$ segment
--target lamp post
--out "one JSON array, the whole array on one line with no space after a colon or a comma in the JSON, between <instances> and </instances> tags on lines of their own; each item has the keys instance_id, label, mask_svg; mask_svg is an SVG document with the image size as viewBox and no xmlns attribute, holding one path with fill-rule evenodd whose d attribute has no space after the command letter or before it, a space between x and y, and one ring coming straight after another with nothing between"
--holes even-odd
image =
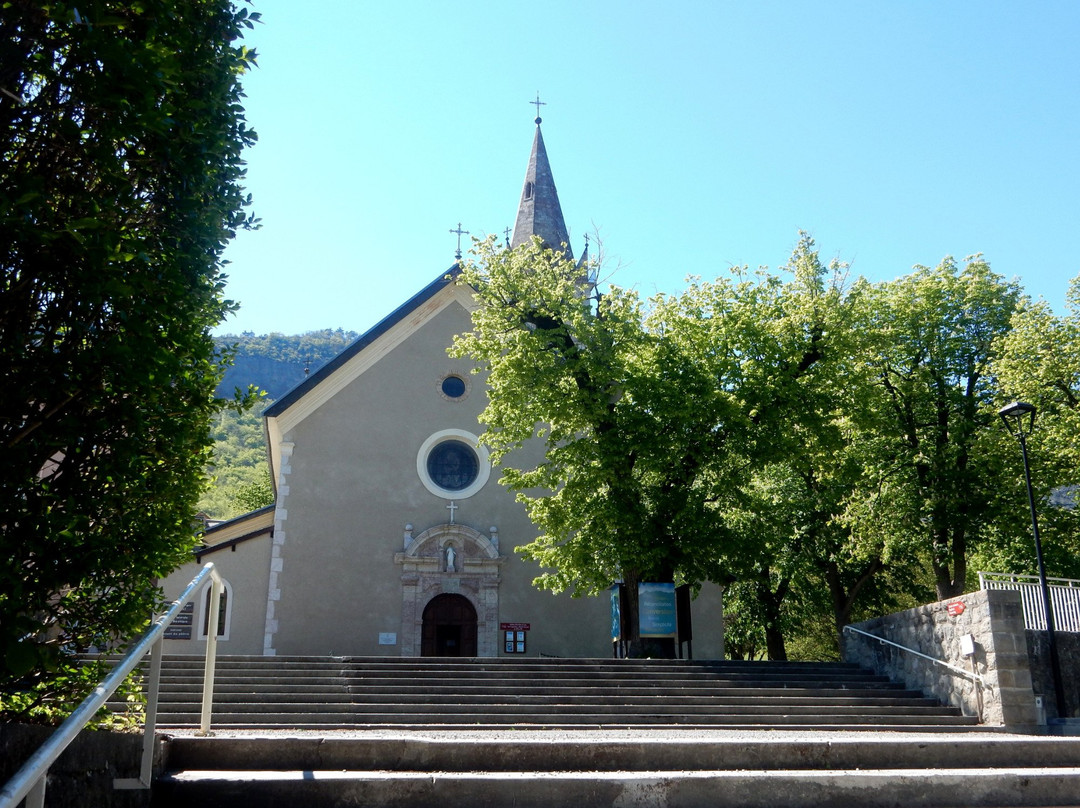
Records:
<instances>
[{"instance_id":1,"label":"lamp post","mask_svg":"<svg viewBox=\"0 0 1080 808\"><path fill-rule=\"evenodd\" d=\"M1026 443L1026 439L1033 431L1036 412L1036 407L1029 403L1016 401L999 409L999 414L1008 431L1019 440L1022 452L1038 568L1040 588L1047 625L1048 645L1058 718L1066 718L1066 712L1060 664L1055 634L1055 623L1050 598L1041 546Z\"/></svg>"}]
</instances>

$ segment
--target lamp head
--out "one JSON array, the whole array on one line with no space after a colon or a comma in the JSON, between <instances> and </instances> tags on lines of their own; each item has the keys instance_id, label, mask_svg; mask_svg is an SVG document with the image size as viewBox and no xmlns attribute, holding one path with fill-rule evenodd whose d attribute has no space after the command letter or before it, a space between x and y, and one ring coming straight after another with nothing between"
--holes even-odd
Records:
<instances>
[{"instance_id":1,"label":"lamp head","mask_svg":"<svg viewBox=\"0 0 1080 808\"><path fill-rule=\"evenodd\" d=\"M998 413L1009 432L1015 436L1030 435L1033 430L1036 411L1036 407L1030 403L1016 401L1001 408Z\"/></svg>"}]
</instances>

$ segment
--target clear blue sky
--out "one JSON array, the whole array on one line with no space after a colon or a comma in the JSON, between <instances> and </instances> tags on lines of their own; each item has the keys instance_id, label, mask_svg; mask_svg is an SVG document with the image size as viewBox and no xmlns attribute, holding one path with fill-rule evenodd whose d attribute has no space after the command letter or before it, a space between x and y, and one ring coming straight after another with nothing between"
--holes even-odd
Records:
<instances>
[{"instance_id":1,"label":"clear blue sky","mask_svg":"<svg viewBox=\"0 0 1080 808\"><path fill-rule=\"evenodd\" d=\"M855 1L671 2L563 0L479 2L343 0L255 0L264 22L247 36L261 66L245 79L247 114L261 139L248 154L248 183L263 229L240 235L227 251L228 295L242 306L217 332L296 333L328 327L364 331L453 264L457 223L478 236L512 227L533 135L534 97L540 92L545 140L575 253L585 232L599 231L614 284L677 293L690 273L713 278L735 265L782 266L802 229L812 232L824 256L851 262L853 274L884 281L950 256L984 253L995 269L1063 312L1067 281L1080 273L1076 244L1080 213L1080 2Z\"/></svg>"}]
</instances>

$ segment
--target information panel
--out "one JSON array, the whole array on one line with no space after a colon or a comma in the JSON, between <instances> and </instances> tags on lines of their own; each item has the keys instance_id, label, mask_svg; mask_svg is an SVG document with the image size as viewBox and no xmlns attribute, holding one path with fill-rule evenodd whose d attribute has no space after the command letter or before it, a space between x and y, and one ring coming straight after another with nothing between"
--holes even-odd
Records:
<instances>
[{"instance_id":1,"label":"information panel","mask_svg":"<svg viewBox=\"0 0 1080 808\"><path fill-rule=\"evenodd\" d=\"M639 583L639 632L641 637L675 637L677 632L675 585L671 583L649 583Z\"/></svg>"}]
</instances>

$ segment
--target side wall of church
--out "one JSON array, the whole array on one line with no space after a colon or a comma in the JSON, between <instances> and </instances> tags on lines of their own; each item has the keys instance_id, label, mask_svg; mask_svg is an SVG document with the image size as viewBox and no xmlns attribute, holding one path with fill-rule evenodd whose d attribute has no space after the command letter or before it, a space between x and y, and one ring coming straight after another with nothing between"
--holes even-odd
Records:
<instances>
[{"instance_id":1,"label":"side wall of church","mask_svg":"<svg viewBox=\"0 0 1080 808\"><path fill-rule=\"evenodd\" d=\"M268 534L206 556L201 563L185 564L162 581L162 588L169 602L179 596L207 561L212 561L227 584L231 602L227 604L228 620L228 636L219 640L219 654L262 654L267 592L270 564L271 540ZM206 595L207 583L196 597L191 619L192 624L191 639L165 640L165 652L173 654L203 654L206 641L199 637L205 622Z\"/></svg>"}]
</instances>

